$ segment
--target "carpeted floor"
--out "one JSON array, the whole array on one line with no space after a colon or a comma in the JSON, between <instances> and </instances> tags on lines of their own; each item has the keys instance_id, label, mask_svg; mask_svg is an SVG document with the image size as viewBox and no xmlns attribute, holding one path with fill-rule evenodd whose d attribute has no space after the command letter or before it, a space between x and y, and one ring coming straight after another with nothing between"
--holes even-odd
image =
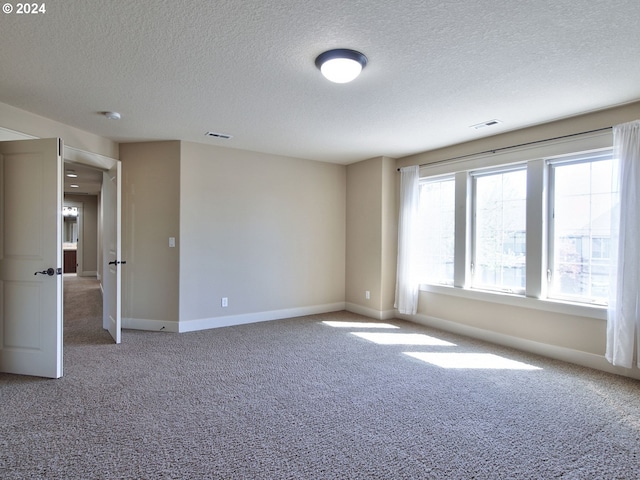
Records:
<instances>
[{"instance_id":1,"label":"carpeted floor","mask_svg":"<svg viewBox=\"0 0 640 480\"><path fill-rule=\"evenodd\" d=\"M526 354L396 320L388 323L400 328L374 328L365 317L343 312L182 334L123 331L123 343L115 346L101 326L100 295L96 280L65 278L65 376L57 381L0 374L0 478L7 479L435 479L640 479L640 382Z\"/></svg>"}]
</instances>

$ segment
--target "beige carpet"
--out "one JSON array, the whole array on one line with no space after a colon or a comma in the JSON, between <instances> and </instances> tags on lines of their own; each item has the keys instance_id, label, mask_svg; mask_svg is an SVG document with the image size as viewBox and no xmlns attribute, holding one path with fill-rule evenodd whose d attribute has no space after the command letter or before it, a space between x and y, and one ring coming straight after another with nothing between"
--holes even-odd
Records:
<instances>
[{"instance_id":1,"label":"beige carpet","mask_svg":"<svg viewBox=\"0 0 640 480\"><path fill-rule=\"evenodd\" d=\"M124 331L122 345L114 345L101 327L99 293L95 281L67 281L65 316L65 376L57 381L0 374L0 479L88 479L528 479L640 479L640 382L505 349L397 320L391 322L397 329L373 328L369 325L331 326L324 321L368 323L370 319L344 312L181 334Z\"/></svg>"}]
</instances>

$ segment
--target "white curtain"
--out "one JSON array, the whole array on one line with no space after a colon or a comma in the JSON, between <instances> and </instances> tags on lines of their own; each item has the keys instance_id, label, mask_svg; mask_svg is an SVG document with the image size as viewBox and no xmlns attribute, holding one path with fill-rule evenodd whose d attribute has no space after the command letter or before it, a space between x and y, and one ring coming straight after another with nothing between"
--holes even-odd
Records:
<instances>
[{"instance_id":1,"label":"white curtain","mask_svg":"<svg viewBox=\"0 0 640 480\"><path fill-rule=\"evenodd\" d=\"M419 165L401 168L400 201L400 208L398 234L398 247L397 270L396 293L394 306L400 313L413 315L417 313L419 286L416 274L415 259L417 243L417 230L419 195Z\"/></svg>"},{"instance_id":2,"label":"white curtain","mask_svg":"<svg viewBox=\"0 0 640 480\"><path fill-rule=\"evenodd\" d=\"M612 214L612 236L611 240L613 267L610 280L610 296L607 317L607 334L606 359L614 365L631 368L634 354L634 343L640 342L640 200L640 119L633 122L613 126L614 148L614 155L618 160L618 173L615 178L619 190L619 201Z\"/></svg>"}]
</instances>

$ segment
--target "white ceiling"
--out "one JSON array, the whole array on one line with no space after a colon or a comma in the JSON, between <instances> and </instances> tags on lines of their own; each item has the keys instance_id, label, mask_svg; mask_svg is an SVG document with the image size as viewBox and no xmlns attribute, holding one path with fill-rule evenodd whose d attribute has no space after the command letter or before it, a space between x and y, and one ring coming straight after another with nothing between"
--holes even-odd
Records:
<instances>
[{"instance_id":1,"label":"white ceiling","mask_svg":"<svg viewBox=\"0 0 640 480\"><path fill-rule=\"evenodd\" d=\"M64 168L64 192L77 195L96 195L101 191L103 175L102 170L94 168L78 163L65 163ZM69 177L68 173L74 173L77 177Z\"/></svg>"},{"instance_id":2,"label":"white ceiling","mask_svg":"<svg viewBox=\"0 0 640 480\"><path fill-rule=\"evenodd\" d=\"M526 2L510 0L227 0L207 1L185 0L60 0L46 3L46 13L34 15L0 14L0 101L120 142L177 139L345 164L380 155L398 157L625 103L640 99L640 0L539 0ZM366 54L370 63L355 82L341 85L326 81L313 64L317 55L330 48L353 48ZM468 127L494 118L504 122L478 131ZM110 121L98 114L108 109L122 113L122 121ZM229 141L204 137L207 130L234 135Z\"/></svg>"}]
</instances>

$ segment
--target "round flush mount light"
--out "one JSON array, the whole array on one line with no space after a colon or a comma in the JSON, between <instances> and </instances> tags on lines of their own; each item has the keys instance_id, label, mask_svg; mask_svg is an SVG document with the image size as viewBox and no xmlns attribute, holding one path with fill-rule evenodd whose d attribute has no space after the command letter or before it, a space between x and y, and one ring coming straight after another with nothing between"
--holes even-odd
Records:
<instances>
[{"instance_id":1,"label":"round flush mount light","mask_svg":"<svg viewBox=\"0 0 640 480\"><path fill-rule=\"evenodd\" d=\"M120 120L121 118L121 114L117 112L111 111L106 111L101 113L107 118L111 120Z\"/></svg>"},{"instance_id":2,"label":"round flush mount light","mask_svg":"<svg viewBox=\"0 0 640 480\"><path fill-rule=\"evenodd\" d=\"M360 73L367 63L367 58L363 53L348 49L332 49L321 54L316 58L315 63L325 77L329 80L336 83L347 83L355 79Z\"/></svg>"}]
</instances>

